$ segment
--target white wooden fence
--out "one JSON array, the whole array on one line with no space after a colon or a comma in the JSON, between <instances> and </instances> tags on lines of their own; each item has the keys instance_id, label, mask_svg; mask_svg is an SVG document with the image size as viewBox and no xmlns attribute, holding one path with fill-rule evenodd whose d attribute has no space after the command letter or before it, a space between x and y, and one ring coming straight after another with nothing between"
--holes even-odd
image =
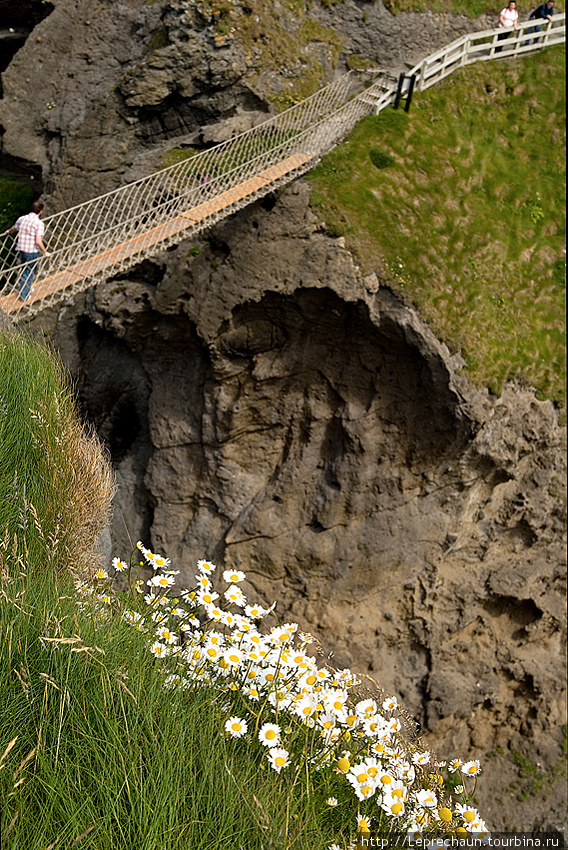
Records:
<instances>
[{"instance_id":1,"label":"white wooden fence","mask_svg":"<svg viewBox=\"0 0 568 850\"><path fill-rule=\"evenodd\" d=\"M324 154L342 141L362 117L391 105L397 96L397 78L381 71L368 88L353 97L360 80L352 71L295 106L216 147L94 199L46 218L46 243L53 256L37 260L33 292L26 302L19 299L19 283L25 266L18 262L11 236L0 240L0 309L17 321L32 316L41 310L131 266L167 247L195 234L312 168ZM411 84L420 92L444 78L456 69L476 61L519 56L565 40L565 15L558 15L536 32L539 22L521 22L517 31L492 30L466 35L422 61L400 81L399 95L407 98Z\"/></svg>"}]
</instances>

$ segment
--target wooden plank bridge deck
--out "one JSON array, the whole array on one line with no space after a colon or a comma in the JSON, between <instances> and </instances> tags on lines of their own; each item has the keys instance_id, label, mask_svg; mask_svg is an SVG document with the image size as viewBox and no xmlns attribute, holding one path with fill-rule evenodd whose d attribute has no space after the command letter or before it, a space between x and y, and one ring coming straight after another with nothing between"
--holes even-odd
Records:
<instances>
[{"instance_id":1,"label":"wooden plank bridge deck","mask_svg":"<svg viewBox=\"0 0 568 850\"><path fill-rule=\"evenodd\" d=\"M54 275L35 280L30 297L23 303L15 292L0 298L0 309L7 314L23 311L28 307L89 278L93 277L155 246L159 246L170 237L179 235L183 239L185 231L190 231L199 223L205 221L213 215L231 207L307 164L312 158L305 154L296 153L232 188L167 221L92 257L82 261Z\"/></svg>"}]
</instances>

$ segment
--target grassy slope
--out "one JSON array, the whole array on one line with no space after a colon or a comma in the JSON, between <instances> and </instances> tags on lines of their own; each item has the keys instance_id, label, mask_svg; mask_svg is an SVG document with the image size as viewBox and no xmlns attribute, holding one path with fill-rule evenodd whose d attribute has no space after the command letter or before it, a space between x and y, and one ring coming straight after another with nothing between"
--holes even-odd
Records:
<instances>
[{"instance_id":1,"label":"grassy slope","mask_svg":"<svg viewBox=\"0 0 568 850\"><path fill-rule=\"evenodd\" d=\"M206 692L164 691L161 671L150 662L142 635L117 619L100 628L92 617L78 610L72 587L60 577L56 583L50 574L11 570L13 581L4 574L0 587L0 642L5 649L0 658L0 757L11 740L18 737L0 772L0 836L3 850L44 850L48 847L106 850L133 848L140 850L213 850L217 848L321 850L328 845L331 834L325 824L326 808L305 797L305 787L296 791L251 754L249 742L227 742L221 733L225 714L219 696Z\"/></svg>"},{"instance_id":2,"label":"grassy slope","mask_svg":"<svg viewBox=\"0 0 568 850\"><path fill-rule=\"evenodd\" d=\"M333 232L342 233L367 270L377 269L416 304L437 335L464 354L470 377L498 392L506 379L519 378L538 388L544 395L562 403L565 397L565 148L564 51L561 46L522 61L484 63L457 72L436 88L415 96L409 115L391 109L363 121L347 141L325 158L308 177L314 188L313 201ZM371 148L382 150L395 160L389 168L375 168L369 157Z\"/></svg>"}]
</instances>

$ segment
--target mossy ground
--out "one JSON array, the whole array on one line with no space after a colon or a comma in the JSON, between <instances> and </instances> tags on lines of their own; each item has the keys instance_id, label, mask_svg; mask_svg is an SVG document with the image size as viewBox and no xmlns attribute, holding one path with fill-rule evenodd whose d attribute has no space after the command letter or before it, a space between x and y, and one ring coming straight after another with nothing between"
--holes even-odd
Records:
<instances>
[{"instance_id":1,"label":"mossy ground","mask_svg":"<svg viewBox=\"0 0 568 850\"><path fill-rule=\"evenodd\" d=\"M459 71L436 88L415 95L409 114L391 109L363 120L346 142L328 155L308 177L313 187L313 203L333 233L343 234L367 271L378 269L391 285L415 303L436 334L465 356L469 377L499 393L506 379L520 379L562 405L565 400L565 137L564 50L560 46L523 60L485 63ZM370 157L370 150L381 150L395 161L391 167L375 168Z\"/></svg>"}]
</instances>

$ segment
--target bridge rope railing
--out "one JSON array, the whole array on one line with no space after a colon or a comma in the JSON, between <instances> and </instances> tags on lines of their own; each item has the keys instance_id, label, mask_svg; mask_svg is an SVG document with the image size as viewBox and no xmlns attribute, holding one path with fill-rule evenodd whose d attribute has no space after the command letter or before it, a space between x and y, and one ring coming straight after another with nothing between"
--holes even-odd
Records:
<instances>
[{"instance_id":1,"label":"bridge rope railing","mask_svg":"<svg viewBox=\"0 0 568 850\"><path fill-rule=\"evenodd\" d=\"M53 256L39 259L30 300L19 301L19 282L25 266L17 262L16 253L0 243L0 308L14 319L28 318L64 297L76 294L97 281L119 273L162 249L196 233L310 169L327 152L346 137L362 117L395 102L398 80L387 72L380 71L368 88L353 97L357 83L361 87L360 76L351 71L305 100L244 133L171 166L91 200L45 218L47 246ZM401 94L406 96L413 75L419 91L430 86L461 66L481 59L503 58L529 52L565 40L564 15L558 15L537 33L527 32L535 27L535 21L520 23L518 31L489 30L464 36L421 61L405 78ZM512 36L499 41L500 34Z\"/></svg>"}]
</instances>

